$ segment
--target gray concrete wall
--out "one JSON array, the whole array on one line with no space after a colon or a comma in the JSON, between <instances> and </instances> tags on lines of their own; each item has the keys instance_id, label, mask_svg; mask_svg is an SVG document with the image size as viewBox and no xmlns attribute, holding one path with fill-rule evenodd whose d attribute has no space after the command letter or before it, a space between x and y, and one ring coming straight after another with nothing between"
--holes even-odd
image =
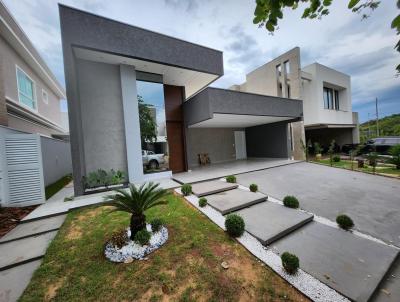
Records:
<instances>
[{"instance_id":1,"label":"gray concrete wall","mask_svg":"<svg viewBox=\"0 0 400 302\"><path fill-rule=\"evenodd\" d=\"M307 140L311 140L313 143L317 142L326 147L329 147L330 142L334 139L336 143L340 146L353 143L353 132L355 128L324 128L322 129L306 130L306 136Z\"/></svg>"},{"instance_id":2,"label":"gray concrete wall","mask_svg":"<svg viewBox=\"0 0 400 302\"><path fill-rule=\"evenodd\" d=\"M186 132L187 152L188 168L198 166L198 153L208 153L210 157L211 163L215 163L227 161L235 160L236 156L235 147L234 131L242 130L244 129L220 128L188 128Z\"/></svg>"},{"instance_id":3,"label":"gray concrete wall","mask_svg":"<svg viewBox=\"0 0 400 302\"><path fill-rule=\"evenodd\" d=\"M253 127L246 128L246 139L247 157L261 157L284 158L288 158L290 152L288 148L288 124L284 122L280 123L267 124Z\"/></svg>"},{"instance_id":4,"label":"gray concrete wall","mask_svg":"<svg viewBox=\"0 0 400 302\"><path fill-rule=\"evenodd\" d=\"M120 170L127 173L127 160L123 109L121 92L120 69L118 65L113 65L82 60L78 60L77 67L79 76L78 79L80 106L82 118L83 147L86 173L96 170L100 168L107 170L111 169Z\"/></svg>"},{"instance_id":5,"label":"gray concrete wall","mask_svg":"<svg viewBox=\"0 0 400 302\"><path fill-rule=\"evenodd\" d=\"M41 136L41 142L42 158L44 179L45 187L55 182L64 176L72 173L72 164L70 147L70 143L63 141Z\"/></svg>"}]
</instances>

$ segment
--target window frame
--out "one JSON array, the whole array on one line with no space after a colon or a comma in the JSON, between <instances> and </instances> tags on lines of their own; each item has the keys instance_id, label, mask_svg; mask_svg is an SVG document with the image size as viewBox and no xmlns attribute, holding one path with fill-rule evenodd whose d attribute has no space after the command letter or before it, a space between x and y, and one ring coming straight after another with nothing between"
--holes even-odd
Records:
<instances>
[{"instance_id":1,"label":"window frame","mask_svg":"<svg viewBox=\"0 0 400 302\"><path fill-rule=\"evenodd\" d=\"M16 65L16 71L17 89L18 101L20 105L36 113L38 112L38 108L36 83L20 66ZM25 97L30 98L25 93L21 92L20 91L18 75L18 71L22 72L32 83L32 87L33 101L35 105L34 108L31 107L22 102L20 98L20 93L24 95Z\"/></svg>"},{"instance_id":2,"label":"window frame","mask_svg":"<svg viewBox=\"0 0 400 302\"><path fill-rule=\"evenodd\" d=\"M328 87L323 86L323 97L324 109L331 110L340 111L340 99L339 95L340 91L336 89Z\"/></svg>"}]
</instances>

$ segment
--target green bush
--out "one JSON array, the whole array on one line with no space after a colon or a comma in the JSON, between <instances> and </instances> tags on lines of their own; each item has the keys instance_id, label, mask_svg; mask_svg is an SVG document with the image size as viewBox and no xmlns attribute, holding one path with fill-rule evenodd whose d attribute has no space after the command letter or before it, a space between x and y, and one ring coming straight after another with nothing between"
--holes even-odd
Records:
<instances>
[{"instance_id":1,"label":"green bush","mask_svg":"<svg viewBox=\"0 0 400 302\"><path fill-rule=\"evenodd\" d=\"M225 226L228 234L234 237L239 237L244 233L245 225L243 218L236 214L230 214L226 217L225 222Z\"/></svg>"},{"instance_id":2,"label":"green bush","mask_svg":"<svg viewBox=\"0 0 400 302\"><path fill-rule=\"evenodd\" d=\"M153 218L155 219L151 220L150 225L151 223L151 228L153 232L158 232L164 224L164 221L162 219L158 218Z\"/></svg>"},{"instance_id":3,"label":"green bush","mask_svg":"<svg viewBox=\"0 0 400 302\"><path fill-rule=\"evenodd\" d=\"M283 200L284 207L285 206L291 208L298 208L299 206L299 202L297 198L293 196L285 196Z\"/></svg>"},{"instance_id":4,"label":"green bush","mask_svg":"<svg viewBox=\"0 0 400 302\"><path fill-rule=\"evenodd\" d=\"M97 171L93 171L89 173L88 173L86 177L83 177L83 181L85 188L90 188L90 189L103 186L107 187L110 185L114 185L121 184L125 182L125 173L119 170L116 171L112 169L110 171L106 171L102 169L98 169Z\"/></svg>"},{"instance_id":5,"label":"green bush","mask_svg":"<svg viewBox=\"0 0 400 302\"><path fill-rule=\"evenodd\" d=\"M226 177L226 181L229 183L236 183L236 177L234 175L230 175Z\"/></svg>"},{"instance_id":6,"label":"green bush","mask_svg":"<svg viewBox=\"0 0 400 302\"><path fill-rule=\"evenodd\" d=\"M184 196L187 196L191 194L192 192L192 186L189 184L184 184L183 186L182 184L181 191Z\"/></svg>"},{"instance_id":7,"label":"green bush","mask_svg":"<svg viewBox=\"0 0 400 302\"><path fill-rule=\"evenodd\" d=\"M121 248L127 243L128 239L127 233L125 229L123 229L113 234L110 240L110 243L114 245L116 247L120 249Z\"/></svg>"},{"instance_id":8,"label":"green bush","mask_svg":"<svg viewBox=\"0 0 400 302\"><path fill-rule=\"evenodd\" d=\"M340 215L338 215L336 219L337 224L343 229L346 230L348 230L354 226L354 223L352 219L348 216L344 214Z\"/></svg>"},{"instance_id":9,"label":"green bush","mask_svg":"<svg viewBox=\"0 0 400 302\"><path fill-rule=\"evenodd\" d=\"M205 207L207 204L207 199L203 197L201 197L198 201L199 206L201 207Z\"/></svg>"},{"instance_id":10,"label":"green bush","mask_svg":"<svg viewBox=\"0 0 400 302\"><path fill-rule=\"evenodd\" d=\"M249 188L251 192L257 192L258 190L258 185L256 184L250 184Z\"/></svg>"},{"instance_id":11,"label":"green bush","mask_svg":"<svg viewBox=\"0 0 400 302\"><path fill-rule=\"evenodd\" d=\"M135 242L143 246L148 244L151 237L151 234L146 229L142 229L135 234L134 239Z\"/></svg>"},{"instance_id":12,"label":"green bush","mask_svg":"<svg viewBox=\"0 0 400 302\"><path fill-rule=\"evenodd\" d=\"M333 157L333 161L336 162L340 162L341 159L339 155L334 155Z\"/></svg>"},{"instance_id":13,"label":"green bush","mask_svg":"<svg viewBox=\"0 0 400 302\"><path fill-rule=\"evenodd\" d=\"M282 265L286 271L287 272L290 274L292 274L296 273L296 272L299 267L299 258L295 255L288 252L284 252L281 256Z\"/></svg>"},{"instance_id":14,"label":"green bush","mask_svg":"<svg viewBox=\"0 0 400 302\"><path fill-rule=\"evenodd\" d=\"M396 167L396 169L400 169L400 144L396 144L398 145L392 146L389 150L389 154L393 156L392 157L390 160L390 163L394 164Z\"/></svg>"}]
</instances>

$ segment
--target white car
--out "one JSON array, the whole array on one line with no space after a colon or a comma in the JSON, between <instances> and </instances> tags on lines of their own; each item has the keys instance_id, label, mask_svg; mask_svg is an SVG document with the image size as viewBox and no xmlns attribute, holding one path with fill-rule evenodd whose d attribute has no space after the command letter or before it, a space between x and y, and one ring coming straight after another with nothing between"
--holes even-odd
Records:
<instances>
[{"instance_id":1,"label":"white car","mask_svg":"<svg viewBox=\"0 0 400 302\"><path fill-rule=\"evenodd\" d=\"M143 165L148 167L150 169L158 169L160 165L165 163L165 161L164 154L156 154L152 151L144 150L142 150L142 155Z\"/></svg>"}]
</instances>

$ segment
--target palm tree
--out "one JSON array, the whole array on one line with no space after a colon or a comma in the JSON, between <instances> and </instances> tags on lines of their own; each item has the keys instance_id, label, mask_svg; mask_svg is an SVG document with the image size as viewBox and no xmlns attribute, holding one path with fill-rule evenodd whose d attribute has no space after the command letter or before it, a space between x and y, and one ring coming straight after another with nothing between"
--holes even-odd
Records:
<instances>
[{"instance_id":1,"label":"palm tree","mask_svg":"<svg viewBox=\"0 0 400 302\"><path fill-rule=\"evenodd\" d=\"M170 196L170 192L164 189L160 188L158 183L156 184L152 182L143 184L138 188L130 183L129 190L117 189L115 194L106 196L104 199L107 205L110 205L115 207L114 211L123 211L131 214L130 226L131 234L131 239L133 240L136 233L141 230L146 228L146 222L145 211L155 206L166 204L168 203L166 197Z\"/></svg>"}]
</instances>

